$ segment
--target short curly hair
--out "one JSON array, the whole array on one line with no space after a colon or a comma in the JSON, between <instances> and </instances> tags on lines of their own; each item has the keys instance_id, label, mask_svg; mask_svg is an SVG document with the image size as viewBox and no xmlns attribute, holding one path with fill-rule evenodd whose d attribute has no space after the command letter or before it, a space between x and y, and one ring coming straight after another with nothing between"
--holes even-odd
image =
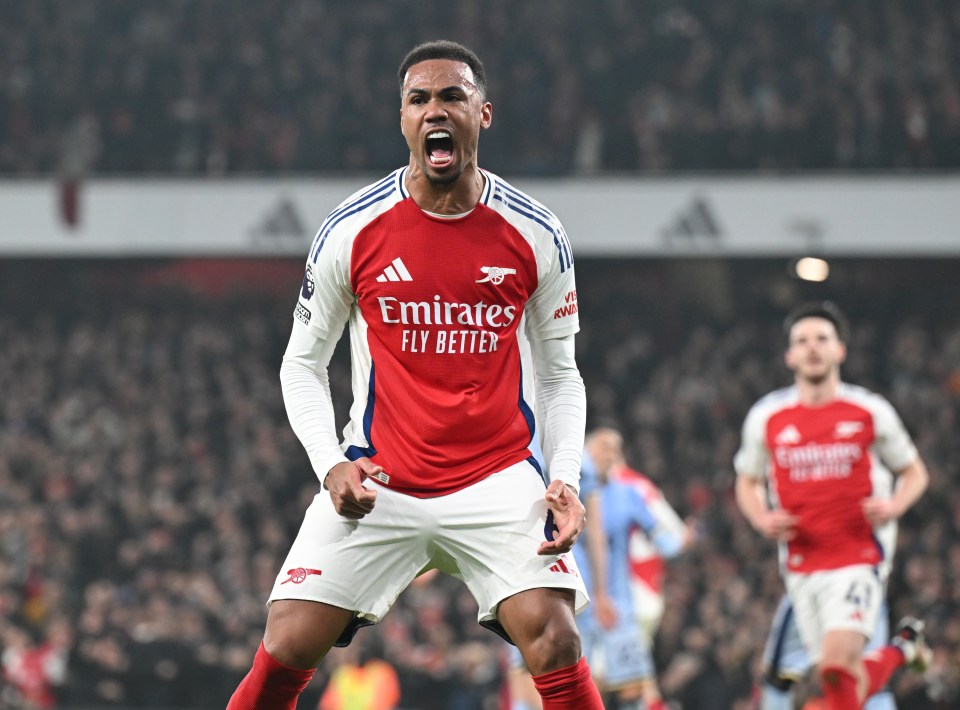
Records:
<instances>
[{"instance_id":1,"label":"short curly hair","mask_svg":"<svg viewBox=\"0 0 960 710\"><path fill-rule=\"evenodd\" d=\"M410 67L421 62L434 59L447 59L461 62L467 65L471 69L481 100L485 101L487 94L487 82L483 64L475 53L461 44L448 40L436 40L416 45L405 57L398 68L398 75L400 90L402 94L406 74Z\"/></svg>"},{"instance_id":2,"label":"short curly hair","mask_svg":"<svg viewBox=\"0 0 960 710\"><path fill-rule=\"evenodd\" d=\"M812 317L824 319L832 323L836 330L839 340L845 343L849 336L849 324L846 318L837 305L830 301L813 301L799 304L792 309L784 320L783 328L786 344L789 348L790 332L795 324L802 319Z\"/></svg>"}]
</instances>

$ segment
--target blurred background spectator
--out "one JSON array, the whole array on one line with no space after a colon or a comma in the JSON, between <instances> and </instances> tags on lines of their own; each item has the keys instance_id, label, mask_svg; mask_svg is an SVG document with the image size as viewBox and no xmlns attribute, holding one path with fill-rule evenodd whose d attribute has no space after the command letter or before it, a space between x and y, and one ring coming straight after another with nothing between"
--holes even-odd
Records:
<instances>
[{"instance_id":1,"label":"blurred background spectator","mask_svg":"<svg viewBox=\"0 0 960 710\"><path fill-rule=\"evenodd\" d=\"M286 421L276 378L301 269L299 260L263 266L273 277L214 293L202 289L202 269L148 261L28 261L0 262L0 633L5 707L222 708L259 641L270 586L317 482ZM689 710L748 708L770 617L781 592L773 546L750 532L732 501L732 460L745 410L759 394L789 380L777 346L782 312L797 298L831 296L856 317L846 377L891 395L931 467L931 491L903 521L890 598L894 618L911 611L927 618L938 660L927 681L903 673L894 684L904 708L956 708L960 690L960 441L956 436L960 399L960 315L949 304L960 302L957 261L839 261L834 267L844 278L815 286L783 278L782 260L714 262L725 273L726 317L698 295L697 261L579 260L578 280L584 330L577 344L593 421L614 422L626 435L628 458L655 480L682 515L697 516L705 533L697 549L668 567L665 615L656 646L665 695ZM355 655L381 657L397 671L403 709L497 709L504 644L477 624L475 602L460 582L441 576L415 584L379 626L361 632ZM336 649L322 667L300 707L315 707L332 671L353 658ZM338 352L333 365L334 402L348 403L347 352ZM203 262L229 284L230 262ZM29 283L45 283L42 293L24 297ZM922 283L924 290L904 299L905 287Z\"/></svg>"},{"instance_id":2,"label":"blurred background spectator","mask_svg":"<svg viewBox=\"0 0 960 710\"><path fill-rule=\"evenodd\" d=\"M232 3L224 0L34 0L0 3L0 178L55 177L68 189L86 176L378 175L407 161L397 124L399 103L394 68L414 42L446 36L474 47L487 64L496 121L483 139L481 164L507 177L729 171L754 173L960 170L960 4L950 0L726 0L487 2L284 0ZM229 261L0 260L0 708L220 709L248 667L263 628L265 598L317 482L284 414L277 375L303 265L299 259L247 262L231 290ZM776 346L783 314L801 297L832 297L855 322L845 378L889 395L931 467L931 491L903 521L890 595L892 616L924 615L937 656L928 676L897 675L893 685L902 708L939 710L960 707L960 285L958 260L838 260L827 284L803 284L788 277L781 260L577 259L583 330L577 341L592 422L616 425L625 435L628 462L651 477L683 516L696 516L705 534L696 550L667 568L665 615L655 647L665 696L683 710L751 709L762 644L781 588L772 547L750 531L732 501L732 457L749 403L789 379ZM355 650L330 654L300 704L315 709L335 669L372 654L395 669L405 710L494 710L501 702L503 643L477 625L475 604L463 585L441 575L412 586L380 625L360 633ZM334 403L351 401L346 351L333 364Z\"/></svg>"},{"instance_id":3,"label":"blurred background spectator","mask_svg":"<svg viewBox=\"0 0 960 710\"><path fill-rule=\"evenodd\" d=\"M450 37L476 49L488 66L496 121L483 146L483 165L503 174L551 175L635 171L960 168L960 7L952 0L757 0L632 2L628 0L526 2L499 1L450 3L437 0L356 0L347 5L330 0L279 0L239 3L222 0L161 0L144 4L116 0L4 2L0 34L0 175L65 173L215 175L230 173L381 172L405 161L404 145L397 139L398 89L392 72L411 45L428 38Z\"/></svg>"}]
</instances>

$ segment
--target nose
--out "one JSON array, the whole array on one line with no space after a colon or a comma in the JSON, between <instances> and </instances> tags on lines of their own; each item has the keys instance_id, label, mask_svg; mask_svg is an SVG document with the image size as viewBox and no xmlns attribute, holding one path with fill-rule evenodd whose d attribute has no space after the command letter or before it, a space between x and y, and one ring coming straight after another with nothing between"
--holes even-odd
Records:
<instances>
[{"instance_id":1,"label":"nose","mask_svg":"<svg viewBox=\"0 0 960 710\"><path fill-rule=\"evenodd\" d=\"M426 121L436 121L445 119L448 115L443 101L438 98L434 98L427 103L426 109L424 115Z\"/></svg>"}]
</instances>

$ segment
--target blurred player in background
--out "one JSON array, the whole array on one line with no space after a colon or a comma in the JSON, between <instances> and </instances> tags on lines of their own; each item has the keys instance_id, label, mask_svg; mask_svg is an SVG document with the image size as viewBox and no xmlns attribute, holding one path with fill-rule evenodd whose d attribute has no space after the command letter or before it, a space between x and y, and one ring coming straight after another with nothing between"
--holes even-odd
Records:
<instances>
[{"instance_id":1,"label":"blurred player in background","mask_svg":"<svg viewBox=\"0 0 960 710\"><path fill-rule=\"evenodd\" d=\"M660 560L677 555L687 543L686 526L681 522L678 528L670 522L662 528L635 481L622 482L611 475L623 467L623 442L618 430L600 426L586 437L581 473L581 496L588 513L587 527L574 551L580 571L592 596L591 608L578 618L586 654L599 685L610 694L606 705L624 710L635 707L659 710L664 707L655 678L651 638L641 627L648 616L635 608L637 597L632 589L633 566L629 551L637 533L649 537L652 552ZM533 691L533 686L520 658L514 652L508 660L510 710L535 710L541 707Z\"/></svg>"},{"instance_id":2,"label":"blurred player in background","mask_svg":"<svg viewBox=\"0 0 960 710\"><path fill-rule=\"evenodd\" d=\"M636 607L648 600L643 593L638 597L635 587L633 560L630 553L638 534L644 536L644 541L658 560L675 556L683 550L687 542L685 526L661 525L648 504L641 487L636 482L615 478L613 474L624 466L623 439L619 432L612 428L602 427L590 432L586 439L584 462L593 466L597 482L603 533L607 548L607 575L606 590L613 604L611 612L605 613L597 604L578 618L586 654L600 689L611 692L620 710L644 707L648 710L661 710L665 707L656 682L652 648L652 636L643 625L651 616ZM582 544L575 547L574 553L588 588L593 584L594 570ZM593 528L585 533L585 542L589 543Z\"/></svg>"},{"instance_id":3,"label":"blurred player in background","mask_svg":"<svg viewBox=\"0 0 960 710\"><path fill-rule=\"evenodd\" d=\"M631 587L633 595L633 609L640 629L651 652L656 634L663 616L665 605L663 589L665 570L665 560L647 533L638 527L631 532L629 548ZM654 519L657 531L668 532L684 540L681 552L688 550L699 539L695 522L684 521L668 502L663 493L649 477L632 468L622 459L612 467L610 475L615 480L633 486L641 496ZM655 685L655 678L648 681Z\"/></svg>"},{"instance_id":4,"label":"blurred player in background","mask_svg":"<svg viewBox=\"0 0 960 710\"><path fill-rule=\"evenodd\" d=\"M800 304L784 322L787 340L785 362L794 374L794 385L763 397L750 409L743 427L741 446L735 457L737 502L749 522L761 535L779 542L785 583L795 613L798 630L812 662L816 664L827 710L859 709L867 697L884 687L891 674L903 664L922 670L930 660L920 621L908 617L900 622L892 643L864 657L865 642L872 636L883 604L885 578L894 549L895 521L920 498L928 483L927 469L893 407L881 396L840 381L840 367L846 356L847 321L833 303ZM894 488L891 471L898 477Z\"/></svg>"},{"instance_id":5,"label":"blurred player in background","mask_svg":"<svg viewBox=\"0 0 960 710\"><path fill-rule=\"evenodd\" d=\"M603 706L582 650L574 616L587 605L586 591L570 552L584 525L584 507L577 497L586 408L583 384L574 357L574 335L579 329L572 255L563 227L547 209L476 163L479 134L493 121L483 66L473 51L444 40L415 47L400 65L401 129L411 152L409 164L349 198L321 226L310 252L280 377L289 419L323 485L309 509L272 592L265 634L251 669L230 700L230 710L291 710L330 647L348 644L359 627L380 621L403 589L421 572L434 567L463 579L479 604L479 621L518 645L546 709L597 710ZM336 433L327 369L336 344L349 322L354 400L342 447ZM552 480L548 487L528 447L535 437L533 391Z\"/></svg>"},{"instance_id":6,"label":"blurred player in background","mask_svg":"<svg viewBox=\"0 0 960 710\"><path fill-rule=\"evenodd\" d=\"M760 710L793 710L796 705L796 688L805 681L812 666L809 655L803 645L796 622L796 617L788 595L783 595L774 616L769 636L763 652L764 675L762 681ZM885 602L880 610L874 632L866 647L867 652L878 651L887 644L889 636L888 607ZM863 706L865 710L897 710L893 694L887 690L882 690L868 697Z\"/></svg>"},{"instance_id":7,"label":"blurred player in background","mask_svg":"<svg viewBox=\"0 0 960 710\"><path fill-rule=\"evenodd\" d=\"M616 620L616 611L607 590L608 552L604 532L597 471L594 462L585 449L581 464L579 497L585 508L586 520L584 534L579 538L580 544L592 570L601 570L601 574L591 576L590 584L587 588L591 596L591 608L597 616L611 623ZM516 646L508 645L505 656L506 710L537 710L542 707L542 702L521 654ZM538 437L534 437L529 449L549 479L549 472Z\"/></svg>"}]
</instances>

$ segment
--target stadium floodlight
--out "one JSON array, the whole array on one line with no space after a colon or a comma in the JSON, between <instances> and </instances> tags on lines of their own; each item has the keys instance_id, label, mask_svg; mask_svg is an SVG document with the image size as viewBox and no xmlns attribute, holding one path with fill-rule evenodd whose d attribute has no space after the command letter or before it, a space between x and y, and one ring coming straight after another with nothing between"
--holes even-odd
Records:
<instances>
[{"instance_id":1,"label":"stadium floodlight","mask_svg":"<svg viewBox=\"0 0 960 710\"><path fill-rule=\"evenodd\" d=\"M803 257L796 260L793 266L793 271L796 277L802 280L814 282L824 282L829 276L830 269L829 264L826 260L815 257Z\"/></svg>"}]
</instances>

